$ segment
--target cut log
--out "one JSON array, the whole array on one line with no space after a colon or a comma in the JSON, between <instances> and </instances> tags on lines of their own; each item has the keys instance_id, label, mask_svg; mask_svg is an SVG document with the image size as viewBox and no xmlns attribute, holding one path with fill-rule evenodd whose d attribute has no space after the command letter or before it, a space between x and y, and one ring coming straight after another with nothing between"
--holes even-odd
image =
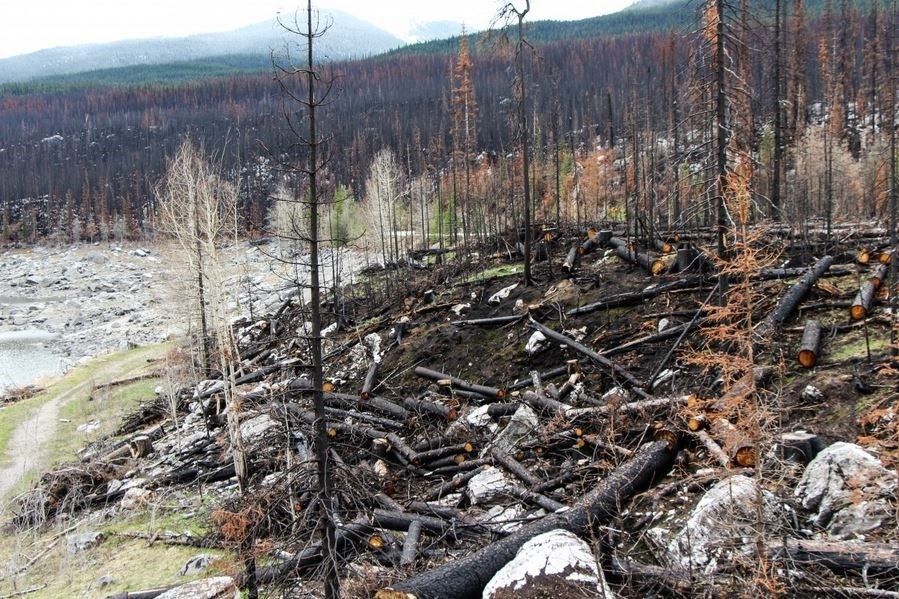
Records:
<instances>
[{"instance_id":1,"label":"cut log","mask_svg":"<svg viewBox=\"0 0 899 599\"><path fill-rule=\"evenodd\" d=\"M718 440L728 458L742 467L747 468L755 466L757 458L755 447L747 435L741 431L725 418L718 418L711 423L711 430L714 438Z\"/></svg>"},{"instance_id":2,"label":"cut log","mask_svg":"<svg viewBox=\"0 0 899 599\"><path fill-rule=\"evenodd\" d=\"M772 539L768 541L768 546L775 555L780 555L797 564L822 566L836 572L853 572L872 577L892 577L899 576L899 546L864 542L789 539L785 541Z\"/></svg>"},{"instance_id":3,"label":"cut log","mask_svg":"<svg viewBox=\"0 0 899 599\"><path fill-rule=\"evenodd\" d=\"M872 280L867 280L862 286L860 290L857 294L850 308L850 315L853 320L858 321L862 320L868 316L876 291L876 287Z\"/></svg>"},{"instance_id":4,"label":"cut log","mask_svg":"<svg viewBox=\"0 0 899 599\"><path fill-rule=\"evenodd\" d=\"M421 452L415 454L415 461L412 463L421 464L426 464L435 460L449 456L454 456L458 454L466 454L474 451L474 446L470 443L462 443L433 449Z\"/></svg>"},{"instance_id":5,"label":"cut log","mask_svg":"<svg viewBox=\"0 0 899 599\"><path fill-rule=\"evenodd\" d=\"M820 342L821 329L820 324L817 320L808 320L805 326L798 356L798 360L801 366L808 369L812 368L817 364Z\"/></svg>"},{"instance_id":6,"label":"cut log","mask_svg":"<svg viewBox=\"0 0 899 599\"><path fill-rule=\"evenodd\" d=\"M630 460L621 465L570 509L524 525L516 532L460 559L453 560L437 568L420 574L378 591L375 599L465 599L478 596L492 577L515 556L520 547L534 537L555 529L562 529L583 537L592 526L601 525L616 517L625 503L635 494L647 488L657 479L667 473L676 454L676 448L663 441L655 441L645 446Z\"/></svg>"},{"instance_id":7,"label":"cut log","mask_svg":"<svg viewBox=\"0 0 899 599\"><path fill-rule=\"evenodd\" d=\"M856 261L860 264L864 265L869 263L871 259L871 253L869 249L864 247L860 247L856 254Z\"/></svg>"},{"instance_id":8,"label":"cut log","mask_svg":"<svg viewBox=\"0 0 899 599\"><path fill-rule=\"evenodd\" d=\"M570 249L562 266L563 270L570 275L577 267L580 261L580 254L579 250L580 246L576 244Z\"/></svg>"},{"instance_id":9,"label":"cut log","mask_svg":"<svg viewBox=\"0 0 899 599\"><path fill-rule=\"evenodd\" d=\"M531 326L540 331L546 336L568 346L572 349L586 356L609 371L615 377L620 379L630 387L633 392L647 400L654 399L651 395L642 389L642 383L638 380L624 368L605 357L591 350L582 344L531 319Z\"/></svg>"},{"instance_id":10,"label":"cut log","mask_svg":"<svg viewBox=\"0 0 899 599\"><path fill-rule=\"evenodd\" d=\"M775 443L775 450L778 456L785 460L806 465L812 461L827 445L825 441L820 437L814 434L803 431L793 431L781 434L777 439Z\"/></svg>"},{"instance_id":11,"label":"cut log","mask_svg":"<svg viewBox=\"0 0 899 599\"><path fill-rule=\"evenodd\" d=\"M506 394L505 389L473 384L456 377L423 367L417 366L414 370L415 374L421 377L440 383L447 382L452 388L475 393L488 398L502 399Z\"/></svg>"},{"instance_id":12,"label":"cut log","mask_svg":"<svg viewBox=\"0 0 899 599\"><path fill-rule=\"evenodd\" d=\"M540 478L533 474L521 463L504 451L496 447L491 449L490 454L495 463L499 465L532 488L540 484L541 482Z\"/></svg>"},{"instance_id":13,"label":"cut log","mask_svg":"<svg viewBox=\"0 0 899 599\"><path fill-rule=\"evenodd\" d=\"M152 442L149 436L143 435L132 438L129 443L129 446L132 458L136 459L145 457L153 453L154 450Z\"/></svg>"},{"instance_id":14,"label":"cut log","mask_svg":"<svg viewBox=\"0 0 899 599\"><path fill-rule=\"evenodd\" d=\"M599 310L608 309L643 303L645 301L671 291L697 288L703 284L703 278L696 276L692 276L670 282L651 285L643 290L636 292L619 294L605 298L596 302L568 310L565 315L570 317L584 314Z\"/></svg>"},{"instance_id":15,"label":"cut log","mask_svg":"<svg viewBox=\"0 0 899 599\"><path fill-rule=\"evenodd\" d=\"M713 440L705 430L699 430L696 434L697 438L702 442L709 454L725 468L730 468L731 460L718 443Z\"/></svg>"},{"instance_id":16,"label":"cut log","mask_svg":"<svg viewBox=\"0 0 899 599\"><path fill-rule=\"evenodd\" d=\"M408 566L414 563L417 556L419 541L422 529L421 523L415 520L409 527L404 542L400 562L400 566Z\"/></svg>"},{"instance_id":17,"label":"cut log","mask_svg":"<svg viewBox=\"0 0 899 599\"><path fill-rule=\"evenodd\" d=\"M629 246L624 239L613 237L609 242L618 256L626 261L641 267L651 275L659 275L665 272L667 268L666 262L647 253L638 251L633 247Z\"/></svg>"},{"instance_id":18,"label":"cut log","mask_svg":"<svg viewBox=\"0 0 899 599\"><path fill-rule=\"evenodd\" d=\"M403 405L407 410L421 414L429 414L451 422L456 420L458 416L457 410L444 404L420 398L410 398L404 398Z\"/></svg>"},{"instance_id":19,"label":"cut log","mask_svg":"<svg viewBox=\"0 0 899 599\"><path fill-rule=\"evenodd\" d=\"M370 399L375 386L379 368L380 366L380 360L376 361L373 361L366 375L360 395L361 400L366 401Z\"/></svg>"},{"instance_id":20,"label":"cut log","mask_svg":"<svg viewBox=\"0 0 899 599\"><path fill-rule=\"evenodd\" d=\"M793 312L822 274L828 270L833 262L833 258L829 256L824 256L815 263L783 297L772 311L755 330L755 335L757 339L763 338L777 330Z\"/></svg>"}]
</instances>

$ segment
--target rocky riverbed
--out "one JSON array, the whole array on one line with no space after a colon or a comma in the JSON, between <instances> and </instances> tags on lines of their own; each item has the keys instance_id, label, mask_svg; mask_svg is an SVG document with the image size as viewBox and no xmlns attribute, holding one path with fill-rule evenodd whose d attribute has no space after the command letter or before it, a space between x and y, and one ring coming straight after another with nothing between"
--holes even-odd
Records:
<instances>
[{"instance_id":1,"label":"rocky riverbed","mask_svg":"<svg viewBox=\"0 0 899 599\"><path fill-rule=\"evenodd\" d=\"M188 279L177 254L160 245L76 245L63 247L41 247L7 250L0 253L0 358L0 388L29 384L40 378L59 374L82 359L133 346L156 343L183 333L187 327L183 307L188 304L178 283ZM307 280L307 269L288 264L276 243L244 243L227 248L223 253L230 312L236 314L259 313L277 305L296 292L292 280ZM344 250L339 253L341 275L346 279L365 266L365 259L357 253ZM326 285L331 277L331 252L325 251L323 257Z\"/></svg>"}]
</instances>

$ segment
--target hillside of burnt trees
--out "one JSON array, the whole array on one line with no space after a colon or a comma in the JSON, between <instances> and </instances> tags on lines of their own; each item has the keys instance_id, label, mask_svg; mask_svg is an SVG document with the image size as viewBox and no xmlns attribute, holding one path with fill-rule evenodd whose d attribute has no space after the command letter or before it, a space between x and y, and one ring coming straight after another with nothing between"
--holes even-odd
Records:
<instances>
[{"instance_id":1,"label":"hillside of burnt trees","mask_svg":"<svg viewBox=\"0 0 899 599\"><path fill-rule=\"evenodd\" d=\"M33 241L46 237L89 240L139 236L153 232L153 186L185 134L205 144L240 185L245 230L264 231L279 161L301 159L284 122L284 95L269 71L168 85L100 86L56 92L10 95L0 99L0 190L3 241ZM709 66L694 44L702 17L691 10L683 25L673 29L538 44L529 59L529 112L532 122L537 200L549 206L591 201L590 214L610 216L599 207L626 196L654 206L659 219L677 218L681 209L662 204L701 197L712 126L704 112L711 99L701 80ZM734 5L732 17L745 30L742 40L749 57L736 57L746 98L745 137L758 167L752 170L759 207L771 196L774 129L779 129L784 148L804 147L779 159L788 195L805 216L822 215L825 194L832 214L835 195L850 198L876 217L886 191L884 160L873 152L882 139L890 69L891 19L881 5L844 0L806 11L801 2L788 3L781 16L779 69L774 58L776 20L768 2ZM409 52L331 65L335 93L321 116L323 129L331 134L328 186L346 185L361 198L370 163L381 148L393 149L408 181L424 174L451 207L462 193L455 182L463 164L497 166L494 172L512 174L511 162L519 159L510 121L514 112L510 48L495 35L471 45L470 79L476 104L476 140L464 145L452 136L459 109L452 101L458 50ZM802 171L819 151L829 155L830 175ZM495 201L501 185L465 191L465 199ZM833 168L861 175L850 183L833 181ZM561 210L573 220L589 213L586 205ZM822 143L811 134L826 120L830 123ZM776 120L774 105L785 107Z\"/></svg>"}]
</instances>

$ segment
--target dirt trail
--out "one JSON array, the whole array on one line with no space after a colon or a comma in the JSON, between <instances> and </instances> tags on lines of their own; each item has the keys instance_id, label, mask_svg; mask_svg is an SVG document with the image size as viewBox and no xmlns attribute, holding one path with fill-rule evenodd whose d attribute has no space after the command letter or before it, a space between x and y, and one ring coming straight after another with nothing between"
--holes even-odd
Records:
<instances>
[{"instance_id":1,"label":"dirt trail","mask_svg":"<svg viewBox=\"0 0 899 599\"><path fill-rule=\"evenodd\" d=\"M66 404L92 385L132 374L144 367L146 363L143 355L132 355L120 360L115 360L100 367L82 382L69 389L57 394L42 404L23 422L14 431L5 452L0 457L0 514L4 512L6 502L2 500L27 473L46 464L46 444L56 433L60 411Z\"/></svg>"},{"instance_id":2,"label":"dirt trail","mask_svg":"<svg viewBox=\"0 0 899 599\"><path fill-rule=\"evenodd\" d=\"M56 396L42 404L30 418L19 425L12 434L8 447L0 463L5 465L0 466L0 497L4 496L17 484L21 477L41 463L44 445L55 433L60 409L78 392L89 383L85 382L62 394Z\"/></svg>"}]
</instances>

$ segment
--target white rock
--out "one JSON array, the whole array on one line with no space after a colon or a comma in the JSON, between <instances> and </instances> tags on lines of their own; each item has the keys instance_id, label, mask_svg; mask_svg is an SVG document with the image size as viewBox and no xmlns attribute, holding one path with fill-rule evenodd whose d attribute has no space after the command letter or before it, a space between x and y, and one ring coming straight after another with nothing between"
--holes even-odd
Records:
<instances>
[{"instance_id":1,"label":"white rock","mask_svg":"<svg viewBox=\"0 0 899 599\"><path fill-rule=\"evenodd\" d=\"M502 470L494 467L487 467L480 473L469 480L466 490L466 494L472 504L479 504L487 503L497 496L502 494L511 482Z\"/></svg>"},{"instance_id":2,"label":"white rock","mask_svg":"<svg viewBox=\"0 0 899 599\"><path fill-rule=\"evenodd\" d=\"M694 508L683 528L668 544L668 554L672 562L687 569L709 572L714 570L718 557L732 551L751 552L758 517L757 502L759 497L757 487L754 480L742 475L735 475L718 482L703 496ZM778 511L778 504L775 497L767 491L762 491L763 515L765 522L770 523L775 519Z\"/></svg>"},{"instance_id":3,"label":"white rock","mask_svg":"<svg viewBox=\"0 0 899 599\"><path fill-rule=\"evenodd\" d=\"M133 487L125 491L120 503L121 509L130 510L141 509L153 502L156 496L151 490L139 487Z\"/></svg>"},{"instance_id":4,"label":"white rock","mask_svg":"<svg viewBox=\"0 0 899 599\"><path fill-rule=\"evenodd\" d=\"M823 393L818 389L812 385L807 385L803 390L801 394L802 399L808 401L819 401L824 399Z\"/></svg>"},{"instance_id":5,"label":"white rock","mask_svg":"<svg viewBox=\"0 0 899 599\"><path fill-rule=\"evenodd\" d=\"M533 435L539 424L539 418L535 411L526 404L521 404L512 416L507 424L494 440L493 445L500 450L512 454L519 443Z\"/></svg>"},{"instance_id":6,"label":"white rock","mask_svg":"<svg viewBox=\"0 0 899 599\"><path fill-rule=\"evenodd\" d=\"M254 443L264 436L270 430L278 426L278 422L271 418L269 414L265 413L261 413L248 420L240 424L240 433L244 442L250 444Z\"/></svg>"},{"instance_id":7,"label":"white rock","mask_svg":"<svg viewBox=\"0 0 899 599\"><path fill-rule=\"evenodd\" d=\"M231 577L223 576L204 579L189 583L170 590L158 596L157 599L215 599L236 598L240 596L239 591L234 581Z\"/></svg>"},{"instance_id":8,"label":"white rock","mask_svg":"<svg viewBox=\"0 0 899 599\"><path fill-rule=\"evenodd\" d=\"M490 508L483 516L478 519L481 523L492 526L489 528L505 533L510 534L520 529L523 524L523 517L526 512L526 508L518 503L513 505L497 505Z\"/></svg>"},{"instance_id":9,"label":"white rock","mask_svg":"<svg viewBox=\"0 0 899 599\"><path fill-rule=\"evenodd\" d=\"M471 309L471 303L461 303L454 305L449 309L458 316L461 316L462 312Z\"/></svg>"},{"instance_id":10,"label":"white rock","mask_svg":"<svg viewBox=\"0 0 899 599\"><path fill-rule=\"evenodd\" d=\"M534 331L525 346L525 352L531 357L546 348L546 337L541 331Z\"/></svg>"},{"instance_id":11,"label":"white rock","mask_svg":"<svg viewBox=\"0 0 899 599\"><path fill-rule=\"evenodd\" d=\"M104 536L101 532L92 531L90 532L72 534L67 537L67 550L68 554L73 555L91 548L97 545L102 541Z\"/></svg>"},{"instance_id":12,"label":"white rock","mask_svg":"<svg viewBox=\"0 0 899 599\"><path fill-rule=\"evenodd\" d=\"M520 283L515 283L511 285L501 289L492 295L488 300L488 304L497 305L507 298L508 298L511 293Z\"/></svg>"},{"instance_id":13,"label":"white rock","mask_svg":"<svg viewBox=\"0 0 899 599\"><path fill-rule=\"evenodd\" d=\"M476 408L465 415L464 420L471 426L479 428L489 428L493 432L497 428L492 418L489 414L489 405L483 405Z\"/></svg>"},{"instance_id":14,"label":"white rock","mask_svg":"<svg viewBox=\"0 0 899 599\"><path fill-rule=\"evenodd\" d=\"M514 559L501 569L484 588L482 598L487 599L512 596L522 599L555 596L559 597L590 596L611 597L615 596L605 582L596 565L596 559L587 543L571 533L563 530L554 530L535 537L522 546Z\"/></svg>"},{"instance_id":15,"label":"white rock","mask_svg":"<svg viewBox=\"0 0 899 599\"><path fill-rule=\"evenodd\" d=\"M202 553L191 557L184 565L179 572L179 576L192 576L200 573L206 570L217 558L209 554Z\"/></svg>"},{"instance_id":16,"label":"white rock","mask_svg":"<svg viewBox=\"0 0 899 599\"><path fill-rule=\"evenodd\" d=\"M670 320L667 318L663 318L659 320L658 325L658 332L660 333L667 329L670 325Z\"/></svg>"},{"instance_id":17,"label":"white rock","mask_svg":"<svg viewBox=\"0 0 899 599\"><path fill-rule=\"evenodd\" d=\"M849 506L837 512L831 520L827 527L830 536L839 539L848 539L859 538L870 532L879 529L884 520L893 516L889 505L885 499L876 499Z\"/></svg>"},{"instance_id":18,"label":"white rock","mask_svg":"<svg viewBox=\"0 0 899 599\"><path fill-rule=\"evenodd\" d=\"M803 508L813 513L813 523L822 526L834 525L840 534L851 535L856 531L874 528L880 524L879 512L881 507L876 500L890 497L897 488L897 473L886 469L879 460L857 445L838 441L824 449L809 463L795 492ZM858 507L844 517L836 518L838 513L866 500L876 502L860 511ZM853 516L870 516L870 521L847 527L847 520Z\"/></svg>"}]
</instances>

